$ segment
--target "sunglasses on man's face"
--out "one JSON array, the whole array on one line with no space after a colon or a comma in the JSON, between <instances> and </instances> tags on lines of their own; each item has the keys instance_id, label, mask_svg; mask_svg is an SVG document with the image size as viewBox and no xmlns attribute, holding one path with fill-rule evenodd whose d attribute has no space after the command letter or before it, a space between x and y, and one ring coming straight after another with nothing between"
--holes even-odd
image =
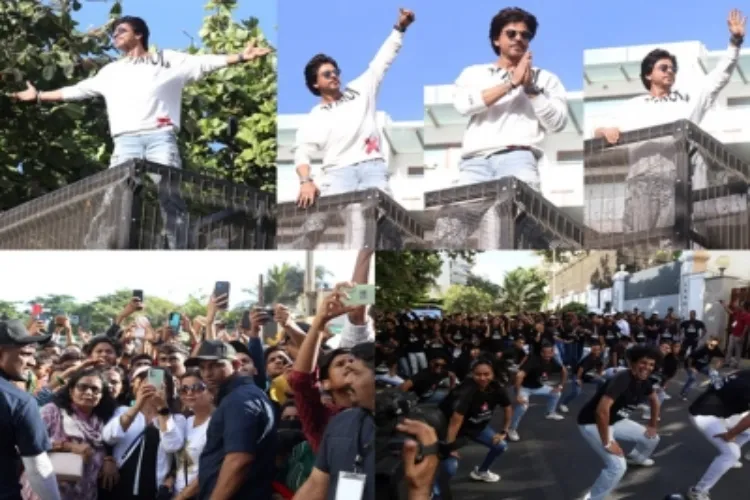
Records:
<instances>
[{"instance_id":1,"label":"sunglasses on man's face","mask_svg":"<svg viewBox=\"0 0 750 500\"><path fill-rule=\"evenodd\" d=\"M662 64L657 66L658 70L664 73L670 72L672 73L676 73L677 71L676 67L671 66L673 65L666 64Z\"/></svg>"},{"instance_id":2,"label":"sunglasses on man's face","mask_svg":"<svg viewBox=\"0 0 750 500\"><path fill-rule=\"evenodd\" d=\"M338 78L341 74L341 73L340 69L335 69L331 70L321 71L320 75L327 79L331 79L334 76Z\"/></svg>"},{"instance_id":3,"label":"sunglasses on man's face","mask_svg":"<svg viewBox=\"0 0 750 500\"><path fill-rule=\"evenodd\" d=\"M203 393L206 389L206 385L202 383L198 382L191 385L184 385L180 387L180 393L185 395L191 392L196 393Z\"/></svg>"},{"instance_id":4,"label":"sunglasses on man's face","mask_svg":"<svg viewBox=\"0 0 750 500\"><path fill-rule=\"evenodd\" d=\"M521 31L512 29L509 29L505 31L506 36L510 39L514 39L519 36L525 41L529 41L533 38L533 34L530 31L526 30Z\"/></svg>"}]
</instances>

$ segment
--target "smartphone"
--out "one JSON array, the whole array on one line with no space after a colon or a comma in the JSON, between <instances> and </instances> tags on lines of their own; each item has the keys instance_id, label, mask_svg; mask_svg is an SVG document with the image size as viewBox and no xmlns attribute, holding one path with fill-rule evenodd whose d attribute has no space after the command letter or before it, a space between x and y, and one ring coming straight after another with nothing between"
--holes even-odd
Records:
<instances>
[{"instance_id":1,"label":"smartphone","mask_svg":"<svg viewBox=\"0 0 750 500\"><path fill-rule=\"evenodd\" d=\"M79 316L75 315L71 315L69 319L70 319L70 321L71 325L75 326L79 325L80 321L80 320Z\"/></svg>"},{"instance_id":2,"label":"smartphone","mask_svg":"<svg viewBox=\"0 0 750 500\"><path fill-rule=\"evenodd\" d=\"M225 281L216 281L213 295L216 299L221 296L225 296L223 305L219 308L223 310L228 309L228 305L230 288L230 283Z\"/></svg>"},{"instance_id":3,"label":"smartphone","mask_svg":"<svg viewBox=\"0 0 750 500\"><path fill-rule=\"evenodd\" d=\"M243 313L241 321L241 328L244 330L248 330L251 328L251 324L250 317L251 314L249 310L244 310Z\"/></svg>"},{"instance_id":4,"label":"smartphone","mask_svg":"<svg viewBox=\"0 0 750 500\"><path fill-rule=\"evenodd\" d=\"M136 299L140 302L140 306L139 309L143 309L143 305L144 297L143 290L133 290L132 295L132 297Z\"/></svg>"},{"instance_id":5,"label":"smartphone","mask_svg":"<svg viewBox=\"0 0 750 500\"><path fill-rule=\"evenodd\" d=\"M349 296L349 298L343 301L346 305L351 306L373 305L375 302L375 285L369 284L359 284L361 285L356 285L352 288L344 290Z\"/></svg>"},{"instance_id":6,"label":"smartphone","mask_svg":"<svg viewBox=\"0 0 750 500\"><path fill-rule=\"evenodd\" d=\"M60 310L59 310L54 313L54 321L56 326L63 326L65 323L67 318L65 312Z\"/></svg>"},{"instance_id":7,"label":"smartphone","mask_svg":"<svg viewBox=\"0 0 750 500\"><path fill-rule=\"evenodd\" d=\"M41 304L32 304L31 311L31 315L36 318L34 319L39 319L43 311L43 308Z\"/></svg>"},{"instance_id":8,"label":"smartphone","mask_svg":"<svg viewBox=\"0 0 750 500\"><path fill-rule=\"evenodd\" d=\"M172 312L170 314L168 323L173 332L178 333L180 329L180 327L182 320L181 316L179 312Z\"/></svg>"},{"instance_id":9,"label":"smartphone","mask_svg":"<svg viewBox=\"0 0 750 500\"><path fill-rule=\"evenodd\" d=\"M164 370L159 370L149 369L147 376L147 383L159 389L163 388L164 380Z\"/></svg>"}]
</instances>

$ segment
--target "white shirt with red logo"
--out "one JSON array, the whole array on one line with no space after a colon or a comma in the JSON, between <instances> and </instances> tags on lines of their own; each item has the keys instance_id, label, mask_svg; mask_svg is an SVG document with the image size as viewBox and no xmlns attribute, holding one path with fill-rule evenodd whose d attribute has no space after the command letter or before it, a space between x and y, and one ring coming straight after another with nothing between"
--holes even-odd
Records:
<instances>
[{"instance_id":1,"label":"white shirt with red logo","mask_svg":"<svg viewBox=\"0 0 750 500\"><path fill-rule=\"evenodd\" d=\"M185 85L227 65L226 56L220 55L192 55L170 50L164 50L137 58L126 57L106 65L94 76L75 85L61 89L63 100L72 101L102 96L106 102L111 135L138 134L166 128L179 130L181 117L181 104L182 92Z\"/></svg>"},{"instance_id":2,"label":"white shirt with red logo","mask_svg":"<svg viewBox=\"0 0 750 500\"><path fill-rule=\"evenodd\" d=\"M296 166L310 164L313 154L320 151L324 153L322 171L349 166L371 160L384 159L383 148L383 141L377 122L377 94L385 74L397 55L403 43L403 33L394 29L368 66L365 72L342 89L342 97L336 102L316 105L307 116L297 133L294 149Z\"/></svg>"}]
</instances>

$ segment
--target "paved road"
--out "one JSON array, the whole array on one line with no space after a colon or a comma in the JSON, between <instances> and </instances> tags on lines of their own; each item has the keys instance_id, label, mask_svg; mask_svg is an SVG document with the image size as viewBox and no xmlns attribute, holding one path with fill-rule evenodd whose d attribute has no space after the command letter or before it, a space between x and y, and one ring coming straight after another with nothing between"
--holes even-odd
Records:
<instances>
[{"instance_id":1,"label":"paved road","mask_svg":"<svg viewBox=\"0 0 750 500\"><path fill-rule=\"evenodd\" d=\"M531 406L519 428L521 441L510 444L508 451L495 462L492 470L502 476L501 482L491 484L476 482L467 477L472 468L481 462L485 448L473 444L462 449L459 472L452 484L455 500L577 500L582 498L597 476L601 467L598 457L580 437L575 421L579 409L594 392L590 385L586 392L571 404L571 411L565 420L557 422L544 420L544 403L532 397ZM689 422L686 409L689 403L674 397L664 403L660 430L661 441L653 457L657 463L651 468L629 469L611 500L663 500L667 495L678 492L683 493L698 480L714 457L715 450ZM712 500L746 498L750 489L750 463L746 461L744 469L732 469L712 491ZM674 381L668 392L674 396L680 390ZM495 422L499 430L502 424L502 414L498 411ZM695 398L701 391L694 388L690 398ZM742 452L750 451L750 444Z\"/></svg>"}]
</instances>

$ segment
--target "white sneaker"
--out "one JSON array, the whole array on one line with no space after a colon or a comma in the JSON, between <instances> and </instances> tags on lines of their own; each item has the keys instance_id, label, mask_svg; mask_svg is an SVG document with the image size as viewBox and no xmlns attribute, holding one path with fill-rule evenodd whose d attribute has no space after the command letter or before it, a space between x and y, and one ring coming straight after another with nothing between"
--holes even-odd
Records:
<instances>
[{"instance_id":1,"label":"white sneaker","mask_svg":"<svg viewBox=\"0 0 750 500\"><path fill-rule=\"evenodd\" d=\"M707 493L698 491L693 486L687 493L687 499L690 500L710 500L710 498Z\"/></svg>"},{"instance_id":2,"label":"white sneaker","mask_svg":"<svg viewBox=\"0 0 750 500\"><path fill-rule=\"evenodd\" d=\"M471 478L478 481L490 482L491 483L500 481L500 475L493 473L490 470L486 471L480 472L476 466L471 472L470 475Z\"/></svg>"},{"instance_id":3,"label":"white sneaker","mask_svg":"<svg viewBox=\"0 0 750 500\"><path fill-rule=\"evenodd\" d=\"M654 461L653 459L649 458L645 460L639 460L628 458L627 457L627 462L630 464L642 467L649 467L653 466L655 462Z\"/></svg>"},{"instance_id":4,"label":"white sneaker","mask_svg":"<svg viewBox=\"0 0 750 500\"><path fill-rule=\"evenodd\" d=\"M569 409L567 405L560 404L559 406L559 410L564 413L568 413L569 411Z\"/></svg>"},{"instance_id":5,"label":"white sneaker","mask_svg":"<svg viewBox=\"0 0 750 500\"><path fill-rule=\"evenodd\" d=\"M584 500L589 500L591 499L591 495L592 494L588 493L581 499Z\"/></svg>"},{"instance_id":6,"label":"white sneaker","mask_svg":"<svg viewBox=\"0 0 750 500\"><path fill-rule=\"evenodd\" d=\"M645 420L650 420L651 418L651 413L649 412L644 412L642 416L642 419ZM661 417L660 418L659 416L658 421L661 421Z\"/></svg>"},{"instance_id":7,"label":"white sneaker","mask_svg":"<svg viewBox=\"0 0 750 500\"><path fill-rule=\"evenodd\" d=\"M732 468L737 469L743 468L743 463L741 461L737 461L732 467Z\"/></svg>"},{"instance_id":8,"label":"white sneaker","mask_svg":"<svg viewBox=\"0 0 750 500\"><path fill-rule=\"evenodd\" d=\"M510 429L507 434L508 439L513 442L516 442L520 440L520 436L516 430Z\"/></svg>"},{"instance_id":9,"label":"white sneaker","mask_svg":"<svg viewBox=\"0 0 750 500\"><path fill-rule=\"evenodd\" d=\"M665 392L664 395L664 399L667 400L673 399L672 398L669 394Z\"/></svg>"},{"instance_id":10,"label":"white sneaker","mask_svg":"<svg viewBox=\"0 0 750 500\"><path fill-rule=\"evenodd\" d=\"M553 413L549 413L544 417L547 419L552 420L559 421L564 419L564 416L556 412L551 412Z\"/></svg>"}]
</instances>

